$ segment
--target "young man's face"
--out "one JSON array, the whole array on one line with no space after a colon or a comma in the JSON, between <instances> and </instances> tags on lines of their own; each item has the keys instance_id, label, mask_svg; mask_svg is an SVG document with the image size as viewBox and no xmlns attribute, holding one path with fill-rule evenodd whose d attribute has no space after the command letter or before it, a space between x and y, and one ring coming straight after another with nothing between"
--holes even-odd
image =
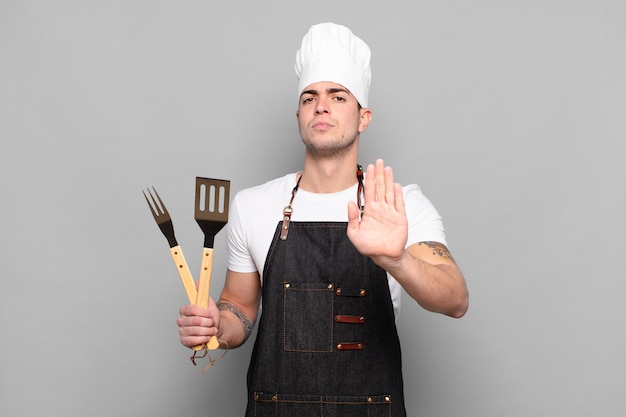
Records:
<instances>
[{"instance_id":1,"label":"young man's face","mask_svg":"<svg viewBox=\"0 0 626 417\"><path fill-rule=\"evenodd\" d=\"M297 115L298 126L302 140L309 151L317 155L328 156L347 150L356 143L356 140L361 132L365 131L371 118L371 113L369 109L361 109L355 97L342 85L330 82L317 82L306 87L301 94Z\"/></svg>"}]
</instances>

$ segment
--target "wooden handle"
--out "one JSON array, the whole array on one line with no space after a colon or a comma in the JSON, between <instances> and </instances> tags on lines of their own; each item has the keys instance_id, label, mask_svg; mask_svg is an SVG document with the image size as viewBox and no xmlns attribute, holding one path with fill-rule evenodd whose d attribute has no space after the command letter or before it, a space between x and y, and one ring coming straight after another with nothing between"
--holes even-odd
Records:
<instances>
[{"instance_id":1,"label":"wooden handle","mask_svg":"<svg viewBox=\"0 0 626 417\"><path fill-rule=\"evenodd\" d=\"M210 287L212 274L213 254L213 248L204 248L203 250L200 275L197 295L197 299L195 300L195 304L206 308L208 305L210 293ZM207 345L209 350L216 350L219 346L219 342L215 335L211 337ZM193 350L200 350L204 348L204 346L194 346Z\"/></svg>"},{"instance_id":2,"label":"wooden handle","mask_svg":"<svg viewBox=\"0 0 626 417\"><path fill-rule=\"evenodd\" d=\"M197 299L194 304L204 307L208 307L208 302L209 298L212 273L213 249L211 248L204 248L202 253L201 268L198 289Z\"/></svg>"},{"instance_id":3,"label":"wooden handle","mask_svg":"<svg viewBox=\"0 0 626 417\"><path fill-rule=\"evenodd\" d=\"M177 246L170 248L170 251L180 276L183 285L190 303L192 304L196 303L197 297L197 292L194 280L189 269L183 254L182 249L178 244Z\"/></svg>"}]
</instances>

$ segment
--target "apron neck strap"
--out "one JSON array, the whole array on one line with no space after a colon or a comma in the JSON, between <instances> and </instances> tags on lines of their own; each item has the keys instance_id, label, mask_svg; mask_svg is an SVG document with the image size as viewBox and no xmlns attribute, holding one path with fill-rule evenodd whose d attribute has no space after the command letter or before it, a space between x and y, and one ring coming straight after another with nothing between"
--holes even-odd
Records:
<instances>
[{"instance_id":1,"label":"apron neck strap","mask_svg":"<svg viewBox=\"0 0 626 417\"><path fill-rule=\"evenodd\" d=\"M292 190L290 200L287 206L283 210L283 223L281 231L280 240L286 240L288 232L290 220L293 210L292 205L296 194L299 188L299 185L303 175L301 173L295 185ZM357 191L357 205L361 214L363 213L364 206L362 203L362 196L364 187L363 180L363 170L361 165L357 163L356 175L358 184Z\"/></svg>"}]
</instances>

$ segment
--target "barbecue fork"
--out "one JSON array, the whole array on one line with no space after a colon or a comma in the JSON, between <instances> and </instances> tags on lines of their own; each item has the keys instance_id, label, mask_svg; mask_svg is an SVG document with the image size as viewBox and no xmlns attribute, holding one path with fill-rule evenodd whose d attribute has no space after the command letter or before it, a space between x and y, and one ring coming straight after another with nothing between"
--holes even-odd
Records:
<instances>
[{"instance_id":1,"label":"barbecue fork","mask_svg":"<svg viewBox=\"0 0 626 417\"><path fill-rule=\"evenodd\" d=\"M170 251L190 303L195 304L197 300L197 292L194 280L192 276L183 254L182 249L178 244L175 237L173 225L171 218L161 198L153 187L154 194L148 189L149 199L145 192L141 190L149 206L153 216L159 227L169 243Z\"/></svg>"}]
</instances>

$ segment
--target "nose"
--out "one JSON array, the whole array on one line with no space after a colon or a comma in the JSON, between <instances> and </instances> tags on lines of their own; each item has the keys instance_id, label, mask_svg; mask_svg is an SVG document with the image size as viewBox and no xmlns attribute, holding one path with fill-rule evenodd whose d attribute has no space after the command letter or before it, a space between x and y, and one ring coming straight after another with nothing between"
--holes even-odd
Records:
<instances>
[{"instance_id":1,"label":"nose","mask_svg":"<svg viewBox=\"0 0 626 417\"><path fill-rule=\"evenodd\" d=\"M316 102L316 105L315 110L316 114L329 113L329 108L328 104L326 100L320 97Z\"/></svg>"}]
</instances>

